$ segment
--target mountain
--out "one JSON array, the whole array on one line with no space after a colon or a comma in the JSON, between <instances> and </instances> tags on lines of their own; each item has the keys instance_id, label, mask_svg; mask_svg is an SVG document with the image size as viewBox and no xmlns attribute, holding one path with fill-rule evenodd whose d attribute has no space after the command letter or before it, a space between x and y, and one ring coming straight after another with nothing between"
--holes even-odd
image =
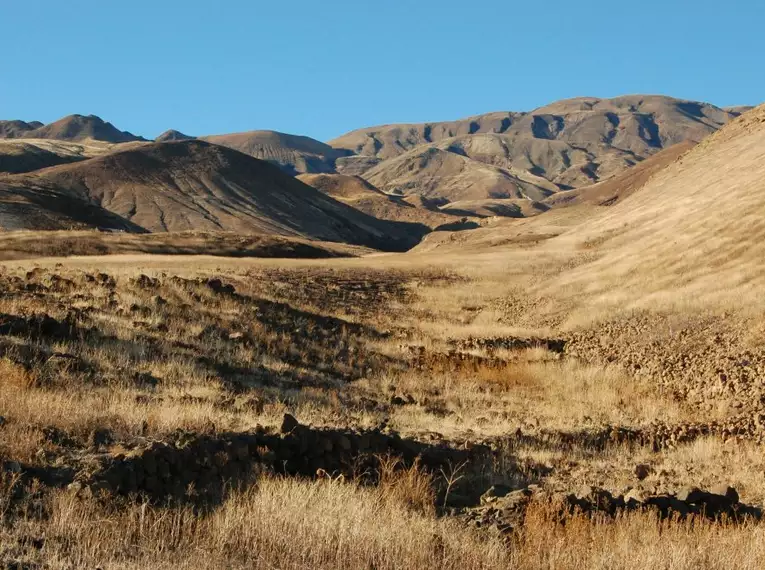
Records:
<instances>
[{"instance_id":1,"label":"mountain","mask_svg":"<svg viewBox=\"0 0 765 570\"><path fill-rule=\"evenodd\" d=\"M201 141L188 141L144 144L73 164L58 166L31 173L0 177L0 182L8 191L86 201L119 216L136 226L152 232L170 232L191 230L270 234L348 243L392 250L405 249L414 244L428 229L415 224L399 224L378 220L332 199L280 171L277 167L234 150Z\"/></svg>"},{"instance_id":2,"label":"mountain","mask_svg":"<svg viewBox=\"0 0 765 570\"><path fill-rule=\"evenodd\" d=\"M569 143L598 143L638 155L651 154L657 149L687 140L699 140L737 116L742 108L721 109L710 104L651 95L633 95L606 99L584 97L559 101L527 113L491 113L453 122L428 123L416 125L388 125L352 131L328 143L335 148L346 150L360 156L372 156L383 159L393 158L421 145L438 143L448 139L463 139L467 136L485 134L500 134L510 136L527 136L542 140L557 140Z\"/></svg>"},{"instance_id":3,"label":"mountain","mask_svg":"<svg viewBox=\"0 0 765 570\"><path fill-rule=\"evenodd\" d=\"M50 124L42 126L37 123L31 123L37 127L31 130L25 130L16 136L4 138L47 139L74 141L92 140L113 143L133 142L146 140L125 131L120 131L111 124L94 115L70 115Z\"/></svg>"},{"instance_id":4,"label":"mountain","mask_svg":"<svg viewBox=\"0 0 765 570\"><path fill-rule=\"evenodd\" d=\"M330 142L333 147L355 154L336 161L338 170L359 174L383 190L437 196L449 200L509 198L528 197L539 201L552 192L591 185L613 176L670 146L687 141L698 142L737 116L739 109L724 110L709 104L658 96L633 95L610 99L580 98L560 101L527 113L492 113L454 122L413 125L390 125L354 131ZM493 167L493 171L482 170L481 165Z\"/></svg>"},{"instance_id":5,"label":"mountain","mask_svg":"<svg viewBox=\"0 0 765 570\"><path fill-rule=\"evenodd\" d=\"M61 164L77 161L77 157L57 153L53 151L30 143L23 140L0 140L0 173L23 173Z\"/></svg>"},{"instance_id":6,"label":"mountain","mask_svg":"<svg viewBox=\"0 0 765 570\"><path fill-rule=\"evenodd\" d=\"M23 138L25 134L38 128L43 126L43 124L39 122L33 122L29 123L18 120L0 120L0 138Z\"/></svg>"},{"instance_id":7,"label":"mountain","mask_svg":"<svg viewBox=\"0 0 765 570\"><path fill-rule=\"evenodd\" d=\"M380 219L387 220L422 224L434 229L442 228L457 224L453 229L459 229L460 224L465 225L460 218L448 213L438 211L437 207L419 207L406 201L400 196L393 196L384 193L359 177L339 174L301 174L297 178L306 184L313 187L327 195L360 211Z\"/></svg>"},{"instance_id":8,"label":"mountain","mask_svg":"<svg viewBox=\"0 0 765 570\"><path fill-rule=\"evenodd\" d=\"M545 179L521 170L500 168L442 148L426 145L412 150L395 158L384 161L363 175L365 179L382 190L403 195L415 194L428 198L435 198L447 201L507 198L524 198L541 200L556 192L558 188Z\"/></svg>"},{"instance_id":9,"label":"mountain","mask_svg":"<svg viewBox=\"0 0 765 570\"><path fill-rule=\"evenodd\" d=\"M25 173L53 166L75 162L112 152L119 146L121 150L144 144L143 142L120 143L118 144L92 140L80 141L68 141L49 139L20 138L0 140L0 173Z\"/></svg>"},{"instance_id":10,"label":"mountain","mask_svg":"<svg viewBox=\"0 0 765 570\"><path fill-rule=\"evenodd\" d=\"M195 138L187 135L176 130L172 129L166 131L160 135L155 139L155 142L165 142L176 141L191 140Z\"/></svg>"},{"instance_id":11,"label":"mountain","mask_svg":"<svg viewBox=\"0 0 765 570\"><path fill-rule=\"evenodd\" d=\"M677 160L697 144L692 141L686 141L667 148L639 163L635 166L593 185L554 194L544 201L548 206L568 206L585 203L609 206L623 199L642 188L652 177Z\"/></svg>"},{"instance_id":12,"label":"mountain","mask_svg":"<svg viewBox=\"0 0 765 570\"><path fill-rule=\"evenodd\" d=\"M765 104L744 114L655 174L640 190L558 239L580 247L600 245L602 254L597 260L579 267L567 277L566 287L573 291L587 289L591 299L608 299L625 305L640 298L651 307L663 299L662 292L671 290L676 299L685 304L697 302L704 296L708 302L723 307L753 309L761 300L759 293L765 280L765 223Z\"/></svg>"},{"instance_id":13,"label":"mountain","mask_svg":"<svg viewBox=\"0 0 765 570\"><path fill-rule=\"evenodd\" d=\"M456 121L418 124L396 124L365 128L348 133L329 142L332 147L349 151L354 155L365 156L373 156L383 160L398 156L417 146L441 141L449 138L480 133L505 132L517 121L523 117L525 113L502 112L480 115Z\"/></svg>"},{"instance_id":14,"label":"mountain","mask_svg":"<svg viewBox=\"0 0 765 570\"><path fill-rule=\"evenodd\" d=\"M524 218L538 215L547 211L551 207L541 202L525 199L485 199L483 200L467 200L451 202L441 207L441 212L464 216L487 217L498 216L512 218Z\"/></svg>"},{"instance_id":15,"label":"mountain","mask_svg":"<svg viewBox=\"0 0 765 570\"><path fill-rule=\"evenodd\" d=\"M734 106L724 107L724 110L739 115L749 111L755 108L755 106L747 105L742 105L740 106Z\"/></svg>"},{"instance_id":16,"label":"mountain","mask_svg":"<svg viewBox=\"0 0 765 570\"><path fill-rule=\"evenodd\" d=\"M286 134L273 131L251 131L248 132L200 137L203 140L237 150L253 157L273 163L289 174L293 175L301 173L329 173L335 171L335 160L349 152L337 150L328 145L308 137Z\"/></svg>"},{"instance_id":17,"label":"mountain","mask_svg":"<svg viewBox=\"0 0 765 570\"><path fill-rule=\"evenodd\" d=\"M145 233L143 228L75 193L53 189L33 189L20 186L0 180L0 231L29 230L53 230L96 229Z\"/></svg>"}]
</instances>

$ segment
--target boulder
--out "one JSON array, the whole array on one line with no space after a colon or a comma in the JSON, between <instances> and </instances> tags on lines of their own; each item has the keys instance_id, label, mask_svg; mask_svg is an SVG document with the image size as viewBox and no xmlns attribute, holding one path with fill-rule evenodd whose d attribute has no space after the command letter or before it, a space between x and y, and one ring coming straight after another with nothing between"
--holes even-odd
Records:
<instances>
[{"instance_id":1,"label":"boulder","mask_svg":"<svg viewBox=\"0 0 765 570\"><path fill-rule=\"evenodd\" d=\"M715 486L710 489L711 494L719 496L725 497L731 505L738 503L740 499L738 492L734 488L729 486L726 484L720 484Z\"/></svg>"},{"instance_id":2,"label":"boulder","mask_svg":"<svg viewBox=\"0 0 765 570\"><path fill-rule=\"evenodd\" d=\"M705 502L709 494L706 492L701 490L696 487L685 487L676 493L675 497L679 500L689 504L700 504Z\"/></svg>"},{"instance_id":3,"label":"boulder","mask_svg":"<svg viewBox=\"0 0 765 570\"><path fill-rule=\"evenodd\" d=\"M652 470L650 466L646 464L638 464L635 468L634 472L637 479L641 481L645 479L650 475Z\"/></svg>"},{"instance_id":4,"label":"boulder","mask_svg":"<svg viewBox=\"0 0 765 570\"><path fill-rule=\"evenodd\" d=\"M488 503L495 502L499 498L504 497L512 492L512 488L506 485L499 484L492 486L485 492L481 495L480 500L480 504L483 505Z\"/></svg>"},{"instance_id":5,"label":"boulder","mask_svg":"<svg viewBox=\"0 0 765 570\"><path fill-rule=\"evenodd\" d=\"M284 434L290 433L296 428L300 425L298 421L295 417L290 414L285 414L281 425L280 432Z\"/></svg>"}]
</instances>

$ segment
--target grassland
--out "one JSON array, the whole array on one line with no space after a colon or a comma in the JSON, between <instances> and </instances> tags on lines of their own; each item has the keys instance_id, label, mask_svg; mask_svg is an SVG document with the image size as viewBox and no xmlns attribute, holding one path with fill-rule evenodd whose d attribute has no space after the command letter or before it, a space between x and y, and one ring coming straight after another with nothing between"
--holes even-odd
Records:
<instances>
[{"instance_id":1,"label":"grassland","mask_svg":"<svg viewBox=\"0 0 765 570\"><path fill-rule=\"evenodd\" d=\"M608 319L582 320L575 297L549 291L553 280L592 260L593 252L577 248L557 250L543 246L533 250L518 246L479 253L385 255L325 260L289 260L139 254L58 258L34 252L31 259L8 259L0 267L0 376L2 380L0 446L4 468L2 560L31 567L188 568L575 568L686 568L759 567L764 555L758 545L762 527L756 522L657 519L656 512L627 512L608 518L575 515L562 527L552 504L542 500L528 509L524 523L508 534L487 523L478 529L466 523L466 515L480 508L479 496L494 484L519 489L536 484L550 497L592 485L618 496L632 492L671 493L689 485L708 489L723 482L736 488L743 504L764 504L758 403L736 407L740 399L724 391L711 396L720 372L704 377L708 348L697 336L724 335L718 364L749 349L752 368L760 362L740 331L749 318L703 321L701 313L617 311ZM374 480L330 472L313 479L265 469L215 503L84 493L70 482L96 458L129 456L156 442L171 442L185 433L215 438L256 428L278 432L287 412L311 428L396 433L405 440L456 449L484 446L491 450L490 462L435 470L403 465ZM688 374L698 375L703 408L683 387ZM688 354L683 368L674 368L670 356L678 352L677 341ZM635 475L638 464L649 467L645 477ZM730 378L742 367L730 360ZM675 326L671 334L654 322ZM636 361L636 338L644 344Z\"/></svg>"},{"instance_id":2,"label":"grassland","mask_svg":"<svg viewBox=\"0 0 765 570\"><path fill-rule=\"evenodd\" d=\"M7 234L0 239L5 255L0 268L0 561L8 568L462 568L679 570L763 567L765 411L761 241L763 116L760 108L684 155L623 202L595 215L583 206L465 232L434 234L411 253L382 255L315 245L327 255L364 255L329 259L267 259L250 257L273 244L241 243L232 236L102 236L98 234ZM281 243L274 255L297 246Z\"/></svg>"}]
</instances>

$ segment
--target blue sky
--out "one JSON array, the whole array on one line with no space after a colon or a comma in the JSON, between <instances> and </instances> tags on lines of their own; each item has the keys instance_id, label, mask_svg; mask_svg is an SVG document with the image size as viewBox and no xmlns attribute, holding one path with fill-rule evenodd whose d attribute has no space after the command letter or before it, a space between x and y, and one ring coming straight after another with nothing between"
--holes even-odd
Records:
<instances>
[{"instance_id":1,"label":"blue sky","mask_svg":"<svg viewBox=\"0 0 765 570\"><path fill-rule=\"evenodd\" d=\"M518 2L495 0L283 0L276 2L233 0L114 0L0 0L0 118L51 121L71 113L96 114L122 128L150 138L171 127L195 135L271 128L327 140L355 128L383 123L449 120L489 111L529 110L561 98L586 95L605 97L633 93L657 93L712 102L718 105L755 104L765 101L765 34L762 30L765 6L761 0L698 1L682 0L544 0Z\"/></svg>"}]
</instances>

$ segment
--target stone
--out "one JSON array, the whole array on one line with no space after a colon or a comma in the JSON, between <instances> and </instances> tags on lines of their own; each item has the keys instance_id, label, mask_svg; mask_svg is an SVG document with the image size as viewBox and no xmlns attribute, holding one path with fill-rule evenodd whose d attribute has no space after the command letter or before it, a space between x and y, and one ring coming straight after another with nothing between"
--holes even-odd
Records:
<instances>
[{"instance_id":1,"label":"stone","mask_svg":"<svg viewBox=\"0 0 765 570\"><path fill-rule=\"evenodd\" d=\"M481 495L480 500L480 504L484 505L491 502L495 502L499 497L504 497L513 491L508 485L497 484L492 486L485 492Z\"/></svg>"},{"instance_id":2,"label":"stone","mask_svg":"<svg viewBox=\"0 0 765 570\"><path fill-rule=\"evenodd\" d=\"M726 484L720 484L711 488L710 491L713 495L723 496L729 501L731 505L737 504L740 500L738 492L734 488L729 486Z\"/></svg>"},{"instance_id":3,"label":"stone","mask_svg":"<svg viewBox=\"0 0 765 570\"><path fill-rule=\"evenodd\" d=\"M691 504L697 504L705 502L705 501L709 494L695 487L685 487L676 493L676 498L681 501Z\"/></svg>"},{"instance_id":4,"label":"stone","mask_svg":"<svg viewBox=\"0 0 765 570\"><path fill-rule=\"evenodd\" d=\"M89 437L89 442L92 447L99 447L109 445L113 443L114 439L111 431L105 428L99 428L92 431Z\"/></svg>"},{"instance_id":5,"label":"stone","mask_svg":"<svg viewBox=\"0 0 765 570\"><path fill-rule=\"evenodd\" d=\"M156 307L161 307L167 305L167 300L166 300L162 297L158 295L156 295L151 298L151 304Z\"/></svg>"},{"instance_id":6,"label":"stone","mask_svg":"<svg viewBox=\"0 0 765 570\"><path fill-rule=\"evenodd\" d=\"M645 479L650 475L652 470L649 465L645 464L637 464L634 471L637 479L641 481Z\"/></svg>"},{"instance_id":7,"label":"stone","mask_svg":"<svg viewBox=\"0 0 765 570\"><path fill-rule=\"evenodd\" d=\"M633 488L628 491L624 496L624 501L627 508L636 508L644 504L649 496L647 492L641 489L637 488Z\"/></svg>"},{"instance_id":8,"label":"stone","mask_svg":"<svg viewBox=\"0 0 765 570\"><path fill-rule=\"evenodd\" d=\"M217 294L227 294L232 295L235 293L235 289L233 285L228 284L224 284L220 279L211 279L207 281L207 287Z\"/></svg>"},{"instance_id":9,"label":"stone","mask_svg":"<svg viewBox=\"0 0 765 570\"><path fill-rule=\"evenodd\" d=\"M283 421L280 430L281 433L286 434L291 432L300 425L298 421L295 417L290 414L284 414Z\"/></svg>"},{"instance_id":10,"label":"stone","mask_svg":"<svg viewBox=\"0 0 765 570\"><path fill-rule=\"evenodd\" d=\"M338 434L336 438L335 442L339 449L343 451L351 451L351 444L350 440L346 435L342 434Z\"/></svg>"}]
</instances>

